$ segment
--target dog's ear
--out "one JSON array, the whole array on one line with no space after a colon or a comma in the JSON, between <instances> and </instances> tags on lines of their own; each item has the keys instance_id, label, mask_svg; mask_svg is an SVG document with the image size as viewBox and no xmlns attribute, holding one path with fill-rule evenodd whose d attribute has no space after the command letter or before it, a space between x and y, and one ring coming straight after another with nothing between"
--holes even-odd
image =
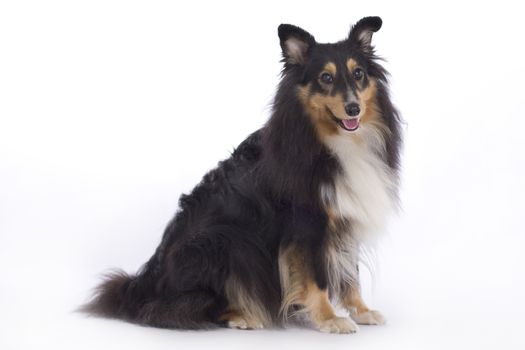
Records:
<instances>
[{"instance_id":1,"label":"dog's ear","mask_svg":"<svg viewBox=\"0 0 525 350\"><path fill-rule=\"evenodd\" d=\"M348 39L351 42L357 42L361 46L364 51L368 52L372 52L372 47L371 42L373 33L378 31L382 25L382 21L380 17L365 17L360 20L351 28Z\"/></svg>"},{"instance_id":2,"label":"dog's ear","mask_svg":"<svg viewBox=\"0 0 525 350\"><path fill-rule=\"evenodd\" d=\"M278 28L278 33L282 50L284 63L292 64L303 65L305 62L312 47L315 43L315 40L313 36L304 30L296 26L288 24L281 24Z\"/></svg>"}]
</instances>

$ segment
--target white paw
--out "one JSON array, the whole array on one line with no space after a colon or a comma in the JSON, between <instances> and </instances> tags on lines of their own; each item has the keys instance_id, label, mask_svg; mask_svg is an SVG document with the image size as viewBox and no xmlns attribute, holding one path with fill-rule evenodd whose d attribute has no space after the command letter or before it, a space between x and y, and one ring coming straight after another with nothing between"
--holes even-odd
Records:
<instances>
[{"instance_id":1,"label":"white paw","mask_svg":"<svg viewBox=\"0 0 525 350\"><path fill-rule=\"evenodd\" d=\"M343 317L334 317L334 318L323 321L321 321L318 325L320 332L343 334L354 333L360 330L358 326L352 319Z\"/></svg>"},{"instance_id":2,"label":"white paw","mask_svg":"<svg viewBox=\"0 0 525 350\"><path fill-rule=\"evenodd\" d=\"M382 325L386 323L386 319L384 317L379 311L374 310L370 310L368 311L359 313L355 312L351 312L351 316L353 319L357 324L366 325Z\"/></svg>"},{"instance_id":3,"label":"white paw","mask_svg":"<svg viewBox=\"0 0 525 350\"><path fill-rule=\"evenodd\" d=\"M233 328L247 330L257 329L261 329L263 328L263 324L259 322L251 322L247 320L243 317L235 317L235 318L228 321L228 326L229 328Z\"/></svg>"}]
</instances>

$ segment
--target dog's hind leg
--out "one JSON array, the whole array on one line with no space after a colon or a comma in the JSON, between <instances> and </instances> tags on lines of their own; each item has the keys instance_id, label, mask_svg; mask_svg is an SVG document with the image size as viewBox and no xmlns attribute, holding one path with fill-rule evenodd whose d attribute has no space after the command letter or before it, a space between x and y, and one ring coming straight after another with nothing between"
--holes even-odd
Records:
<instances>
[{"instance_id":1,"label":"dog's hind leg","mask_svg":"<svg viewBox=\"0 0 525 350\"><path fill-rule=\"evenodd\" d=\"M229 306L224 314L221 315L219 320L226 323L227 326L231 328L244 329L259 329L272 326L272 318L268 308L259 301L254 293L248 293L243 285L235 277L231 277L227 280L225 288L226 296L229 303Z\"/></svg>"},{"instance_id":2,"label":"dog's hind leg","mask_svg":"<svg viewBox=\"0 0 525 350\"><path fill-rule=\"evenodd\" d=\"M224 308L224 300L210 291L196 290L180 294L171 299L157 299L150 301L143 305L137 318L133 321L141 324L164 328L189 329L214 328L217 317Z\"/></svg>"},{"instance_id":3,"label":"dog's hind leg","mask_svg":"<svg viewBox=\"0 0 525 350\"><path fill-rule=\"evenodd\" d=\"M223 322L230 328L242 329L246 330L260 329L265 328L263 324L260 320L252 318L252 315L247 315L239 311L235 310L231 310L226 312L220 316L219 321Z\"/></svg>"}]
</instances>

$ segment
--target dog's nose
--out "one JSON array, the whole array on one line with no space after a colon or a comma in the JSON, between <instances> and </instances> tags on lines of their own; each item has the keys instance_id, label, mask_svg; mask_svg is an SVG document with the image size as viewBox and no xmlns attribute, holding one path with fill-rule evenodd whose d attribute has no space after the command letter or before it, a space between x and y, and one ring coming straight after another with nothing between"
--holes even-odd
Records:
<instances>
[{"instance_id":1,"label":"dog's nose","mask_svg":"<svg viewBox=\"0 0 525 350\"><path fill-rule=\"evenodd\" d=\"M358 104L356 103L350 103L345 106L345 110L348 115L351 116L355 116L359 115L360 111L360 108Z\"/></svg>"}]
</instances>

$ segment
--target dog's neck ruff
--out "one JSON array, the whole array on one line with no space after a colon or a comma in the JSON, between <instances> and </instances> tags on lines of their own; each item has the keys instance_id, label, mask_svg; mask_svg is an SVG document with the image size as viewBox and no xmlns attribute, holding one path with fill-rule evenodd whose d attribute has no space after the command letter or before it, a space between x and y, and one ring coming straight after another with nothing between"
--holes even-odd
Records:
<instances>
[{"instance_id":1,"label":"dog's neck ruff","mask_svg":"<svg viewBox=\"0 0 525 350\"><path fill-rule=\"evenodd\" d=\"M385 161L385 143L382 132L371 125L362 125L359 129L358 139L342 131L323 140L325 144L340 163L340 170L334 178L332 184L323 184L320 189L321 200L328 211L331 218L335 222L329 236L327 254L327 269L330 295L334 300L341 301L342 293L342 285L350 285L358 288L358 263L362 262L373 273L373 266L374 247L378 236L384 229L390 213L395 209L397 201L397 174L391 170Z\"/></svg>"},{"instance_id":2,"label":"dog's neck ruff","mask_svg":"<svg viewBox=\"0 0 525 350\"><path fill-rule=\"evenodd\" d=\"M356 240L363 243L375 241L377 234L384 230L386 222L391 212L396 208L397 196L397 175L389 167L385 161L385 142L382 132L374 126L363 124L359 130L359 139L342 132L325 138L324 143L340 162L341 170L335 177L332 184L325 184L321 186L321 198L324 204L336 219L346 220L350 223L352 234Z\"/></svg>"}]
</instances>

